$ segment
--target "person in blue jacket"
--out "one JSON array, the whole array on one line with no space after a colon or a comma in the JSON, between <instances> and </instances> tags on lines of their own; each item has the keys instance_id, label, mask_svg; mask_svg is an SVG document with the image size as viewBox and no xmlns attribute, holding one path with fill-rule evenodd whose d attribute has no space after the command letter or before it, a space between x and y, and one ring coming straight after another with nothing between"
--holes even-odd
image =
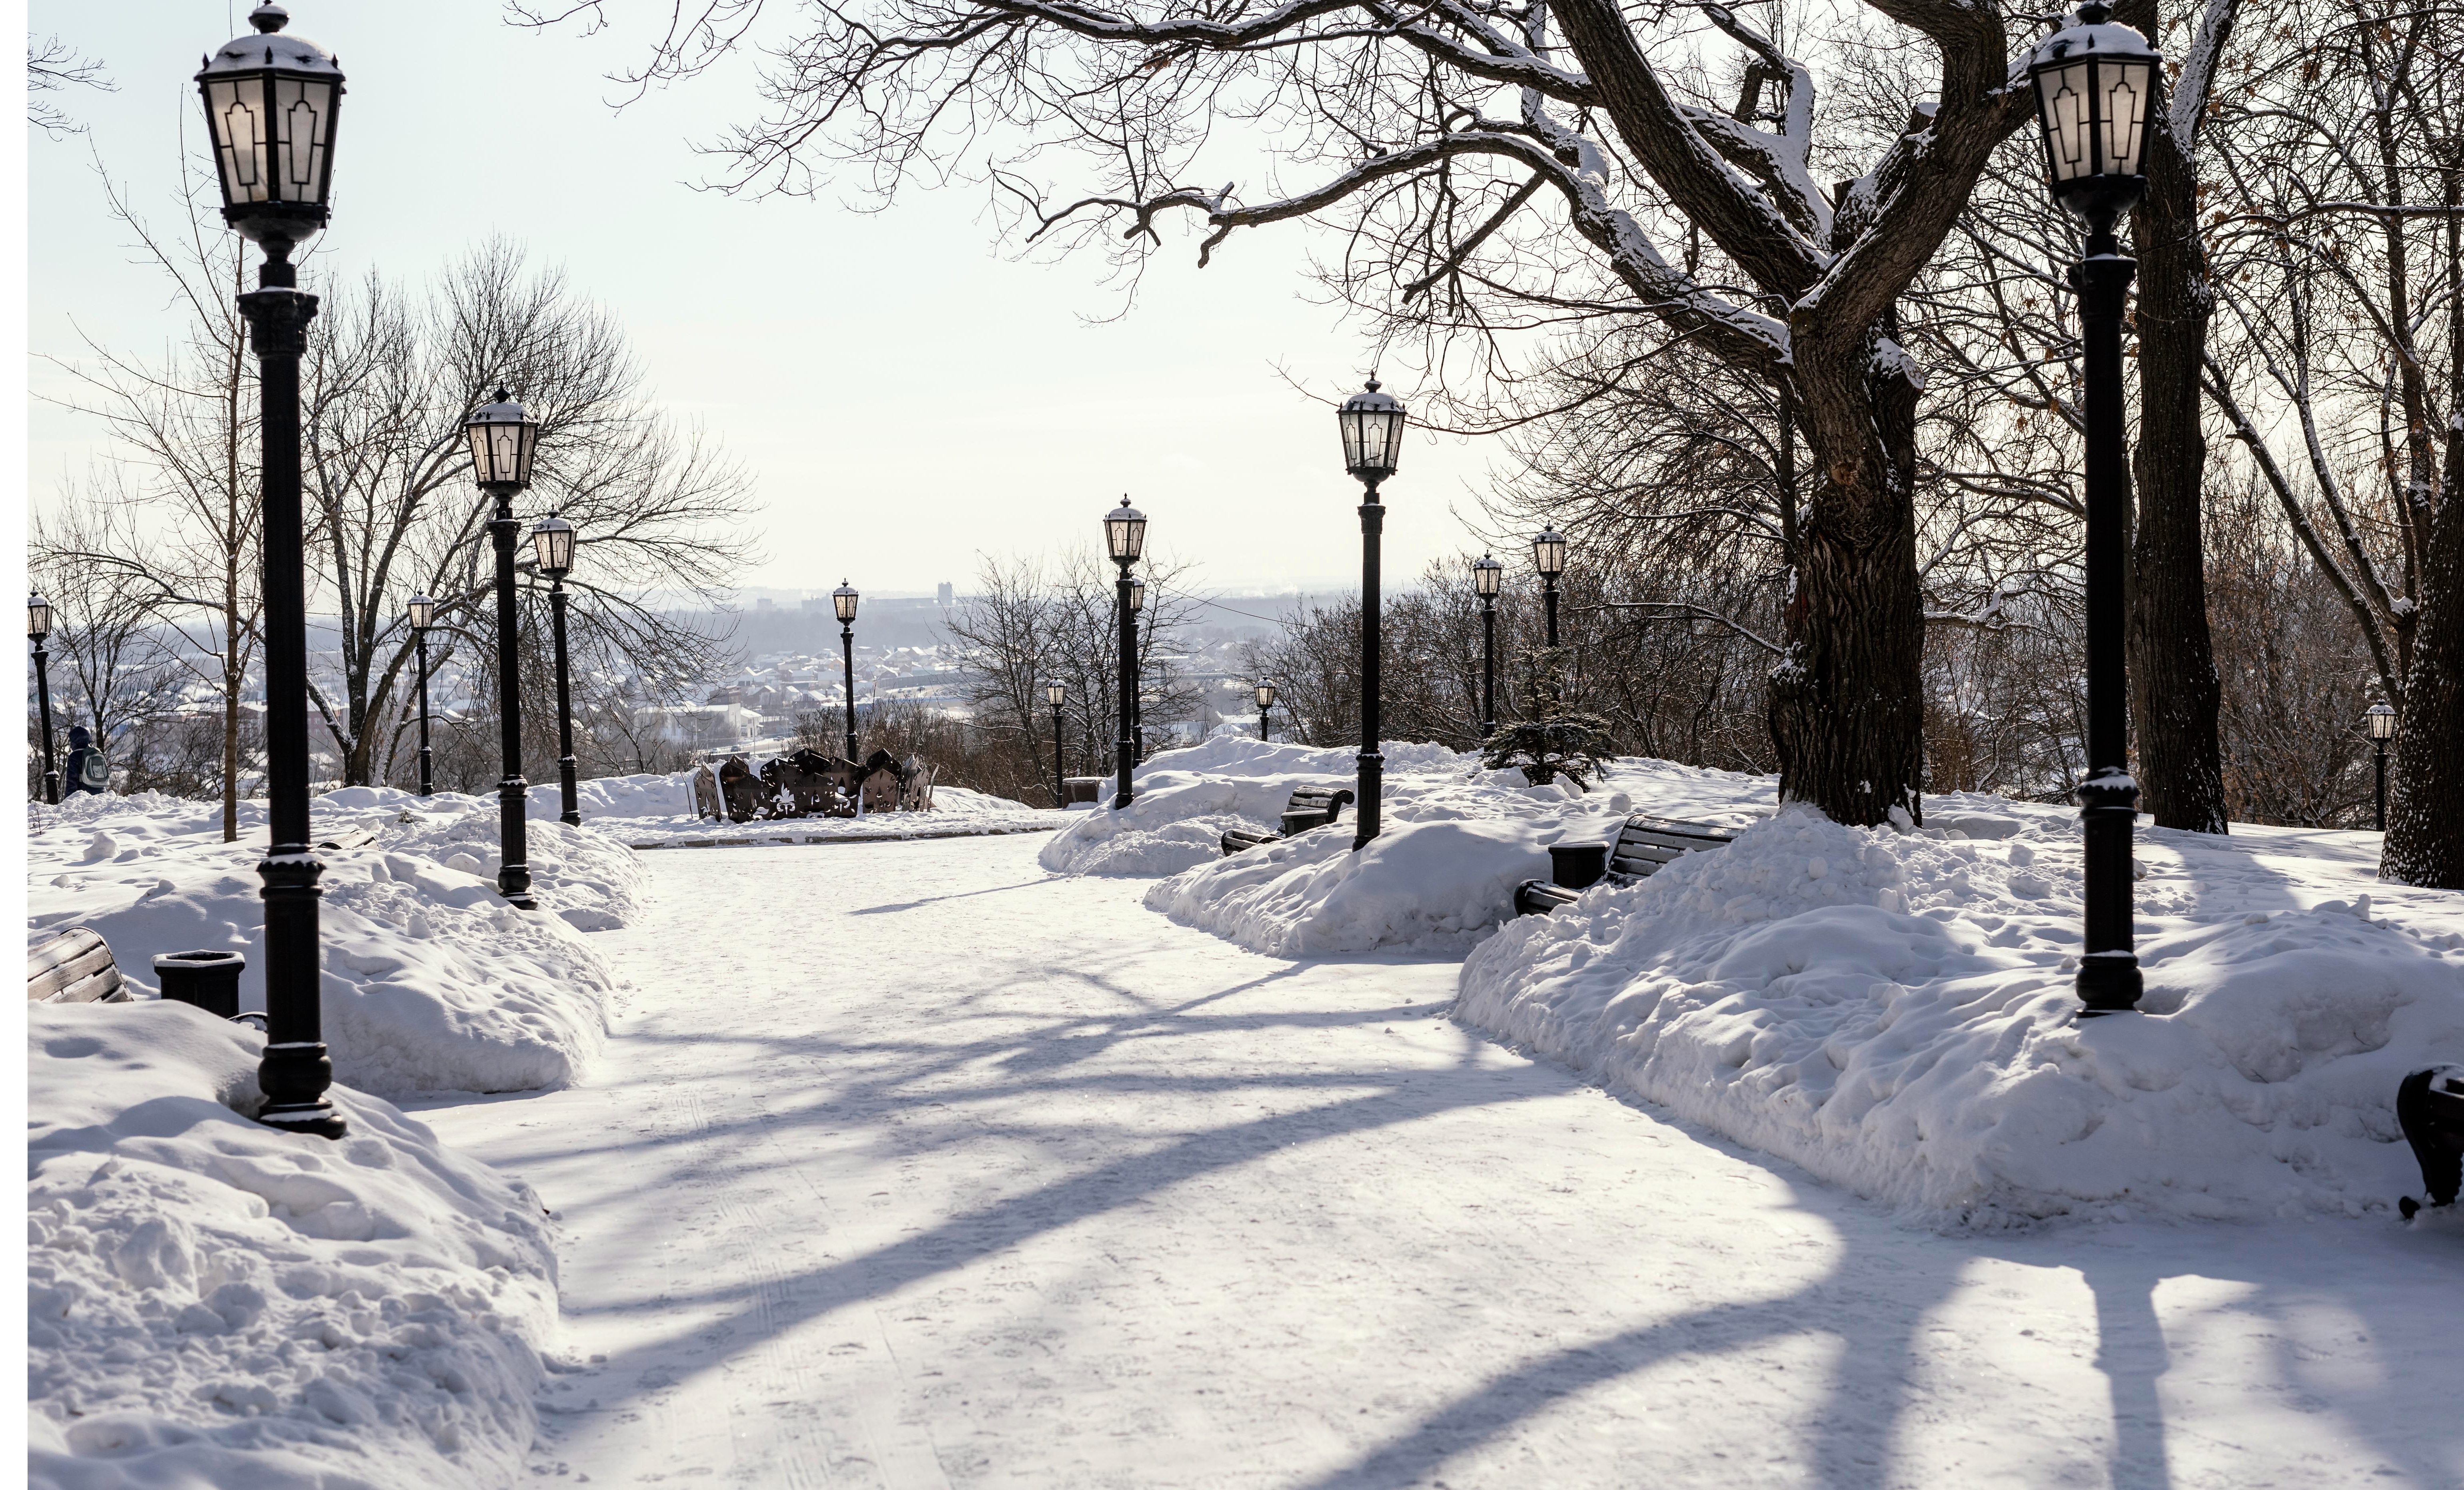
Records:
<instances>
[{"instance_id":1,"label":"person in blue jacket","mask_svg":"<svg viewBox=\"0 0 2464 1490\"><path fill-rule=\"evenodd\" d=\"M93 746L90 732L83 727L73 727L69 732L69 741L72 747L65 763L64 784L67 791L108 795L111 767L103 752Z\"/></svg>"}]
</instances>

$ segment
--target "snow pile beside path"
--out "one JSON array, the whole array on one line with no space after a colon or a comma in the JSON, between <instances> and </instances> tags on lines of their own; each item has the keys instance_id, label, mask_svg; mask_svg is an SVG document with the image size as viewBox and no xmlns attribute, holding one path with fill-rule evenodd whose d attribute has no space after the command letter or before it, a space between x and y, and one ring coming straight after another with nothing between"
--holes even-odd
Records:
<instances>
[{"instance_id":1,"label":"snow pile beside path","mask_svg":"<svg viewBox=\"0 0 2464 1490\"><path fill-rule=\"evenodd\" d=\"M617 978L583 931L624 926L637 911L647 884L636 855L600 833L551 822L529 824L529 857L541 911L523 913L504 905L494 886L499 861L494 802L466 799L477 806L362 787L320 799L314 813L319 836L363 827L378 835L367 846L325 851L320 924L324 1032L340 1081L388 1096L438 1090L504 1091L556 1085L570 1080L605 1039L605 1001ZM29 927L35 939L76 924L102 933L137 993L154 994L150 960L158 953L199 949L239 950L249 961L239 991L242 1009L264 1008L261 883L253 867L264 851L263 803L245 803L240 842L223 843L216 805L147 794L130 798L81 797L60 807L29 809Z\"/></svg>"},{"instance_id":2,"label":"snow pile beside path","mask_svg":"<svg viewBox=\"0 0 2464 1490\"><path fill-rule=\"evenodd\" d=\"M2391 1107L2399 1078L2431 1062L2464 1060L2464 897L2409 894L2393 918L2328 892L2369 883L2330 855L2276 854L2291 838L2149 834L2140 901L2146 1015L2073 1022L2080 874L2076 820L2067 812L2003 803L1980 840L1844 827L1798 807L1749 829L1731 847L1689 856L1633 887L1599 887L1551 916L1519 920L1475 951L1463 971L1457 1016L1880 1200L1985 1219L2148 1211L2200 1218L2379 1209L2418 1183ZM1973 804L1949 803L1928 822L1955 821Z\"/></svg>"},{"instance_id":3,"label":"snow pile beside path","mask_svg":"<svg viewBox=\"0 0 2464 1490\"><path fill-rule=\"evenodd\" d=\"M1044 868L1059 873L1165 876L1203 866L1221 858L1220 836L1229 828L1274 832L1293 790L1305 786L1353 787L1357 772L1356 752L1263 741L1221 733L1198 746L1158 754L1134 773L1137 795L1124 812L1105 806L1077 818L1039 856ZM1588 796L1567 786L1529 787L1519 771L1486 771L1477 756L1425 743L1391 742L1385 747L1384 820L1389 823L1429 821L1580 819L1562 824L1573 832L1597 829L1591 818L1628 810L1627 803L1667 799L1695 816L1725 822L1749 821L1752 805L1771 798L1769 778L1693 770L1661 762L1619 761ZM1345 808L1343 836L1348 844L1353 808ZM1529 858L1519 848L1507 857L1522 865Z\"/></svg>"},{"instance_id":4,"label":"snow pile beside path","mask_svg":"<svg viewBox=\"0 0 2464 1490\"><path fill-rule=\"evenodd\" d=\"M409 1490L506 1485L520 1476L537 1426L534 1402L557 1313L554 1254L538 1199L526 1189L446 1150L429 1129L384 1103L339 1086L332 1093L352 1129L340 1143L276 1132L251 1122L262 1036L180 1004L32 1006L29 1011L29 1328L30 1483L44 1490L188 1486L394 1487Z\"/></svg>"},{"instance_id":5,"label":"snow pile beside path","mask_svg":"<svg viewBox=\"0 0 2464 1490\"><path fill-rule=\"evenodd\" d=\"M1642 761L1618 761L1589 795L1565 784L1530 787L1518 771L1487 772L1476 757L1427 746L1389 747L1390 757L1407 763L1386 777L1381 837L1353 854L1352 814L1335 826L1226 858L1216 842L1222 827L1274 825L1293 786L1352 783L1351 776L1276 768L1331 765L1340 754L1220 738L1154 761L1148 793L1123 813L1099 813L1046 847L1044 864L1087 872L1175 874L1147 892L1147 906L1270 955L1304 956L1399 948L1431 953L1462 953L1511 916L1514 887L1550 873L1550 844L1613 838L1624 815L1635 808L1742 825L1768 811L1769 779ZM1202 752L1216 753L1203 771L1180 764Z\"/></svg>"}]
</instances>

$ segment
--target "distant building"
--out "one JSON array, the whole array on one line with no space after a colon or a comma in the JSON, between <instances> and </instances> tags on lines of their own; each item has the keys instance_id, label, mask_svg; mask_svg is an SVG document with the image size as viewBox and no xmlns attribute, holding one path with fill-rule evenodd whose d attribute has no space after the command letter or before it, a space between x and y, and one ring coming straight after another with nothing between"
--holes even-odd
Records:
<instances>
[{"instance_id":1,"label":"distant building","mask_svg":"<svg viewBox=\"0 0 2464 1490\"><path fill-rule=\"evenodd\" d=\"M758 611L774 611L777 607L774 600L767 598L757 599L756 607Z\"/></svg>"},{"instance_id":2,"label":"distant building","mask_svg":"<svg viewBox=\"0 0 2464 1490\"><path fill-rule=\"evenodd\" d=\"M936 600L938 605L945 608L952 606L955 599L953 583L943 581L937 585Z\"/></svg>"}]
</instances>

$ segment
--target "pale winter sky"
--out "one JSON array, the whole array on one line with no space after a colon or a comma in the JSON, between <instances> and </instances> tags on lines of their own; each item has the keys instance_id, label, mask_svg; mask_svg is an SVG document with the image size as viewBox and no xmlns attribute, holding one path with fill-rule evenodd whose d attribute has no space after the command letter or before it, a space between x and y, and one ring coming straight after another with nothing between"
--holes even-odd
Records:
<instances>
[{"instance_id":1,"label":"pale winter sky","mask_svg":"<svg viewBox=\"0 0 2464 1490\"><path fill-rule=\"evenodd\" d=\"M980 552L1046 552L1097 541L1099 513L1126 492L1149 515L1157 551L1197 561L1209 587L1351 587L1358 579L1357 490L1341 471L1330 398L1356 385L1372 353L1366 330L1313 300L1305 262L1332 242L1299 225L1238 234L1203 272L1184 245L1155 265L1127 319L1088 325L1118 305L1091 257L1044 265L1001 256L973 190L910 194L885 214L863 215L833 200L738 200L693 188L715 168L691 149L749 108L741 72L660 94L615 115L605 73L637 60L648 39L624 27L597 36L508 29L497 0L439 0L415 6L297 0L291 29L335 52L351 82L337 155L335 220L319 251L327 273L422 276L493 233L518 239L620 317L666 405L702 420L756 475L765 558L742 577L744 586L825 587L846 575L879 595L967 582ZM199 138L192 77L200 55L244 30L248 4L212 0L36 1L27 25L102 58L119 91L55 94L91 131L59 142L30 130L29 335L34 393L64 386L42 356L79 356L78 328L116 349L160 348L176 329L164 287L104 210L95 159L156 217L174 217L182 126ZM1465 544L1496 445L1421 437L1388 490L1387 573L1397 581ZM30 410L31 493L44 505L104 451L93 422L37 403Z\"/></svg>"}]
</instances>

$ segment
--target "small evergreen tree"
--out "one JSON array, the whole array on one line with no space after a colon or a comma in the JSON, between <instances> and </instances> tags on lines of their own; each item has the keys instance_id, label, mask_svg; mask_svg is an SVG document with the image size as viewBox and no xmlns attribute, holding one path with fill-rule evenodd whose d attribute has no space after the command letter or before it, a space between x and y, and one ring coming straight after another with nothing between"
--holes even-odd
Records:
<instances>
[{"instance_id":1,"label":"small evergreen tree","mask_svg":"<svg viewBox=\"0 0 2464 1490\"><path fill-rule=\"evenodd\" d=\"M1570 661L1567 648L1542 648L1527 653L1520 721L1503 727L1484 745L1484 763L1490 769L1520 767L1532 785L1548 784L1563 774L1581 790L1615 754L1615 744L1602 718L1593 714L1569 711L1564 707L1565 682Z\"/></svg>"}]
</instances>

